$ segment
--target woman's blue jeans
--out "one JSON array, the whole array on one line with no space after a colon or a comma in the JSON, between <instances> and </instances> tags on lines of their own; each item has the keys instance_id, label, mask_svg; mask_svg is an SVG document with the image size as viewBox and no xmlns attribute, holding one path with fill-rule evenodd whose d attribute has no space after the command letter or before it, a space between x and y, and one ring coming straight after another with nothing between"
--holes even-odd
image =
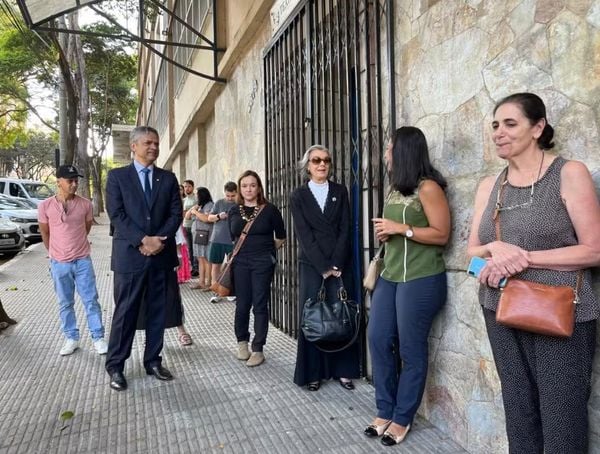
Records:
<instances>
[{"instance_id":1,"label":"woman's blue jeans","mask_svg":"<svg viewBox=\"0 0 600 454\"><path fill-rule=\"evenodd\" d=\"M59 305L59 311L63 333L67 339L79 340L79 333L74 306L75 302L75 288L83 303L87 317L88 325L93 340L104 338L104 329L101 308L98 302L98 295L96 285L96 279L90 256L68 262L60 262L53 259L50 260L50 268Z\"/></svg>"},{"instance_id":2,"label":"woman's blue jeans","mask_svg":"<svg viewBox=\"0 0 600 454\"><path fill-rule=\"evenodd\" d=\"M447 287L446 272L402 283L391 282L380 277L373 292L368 329L368 340L372 359L377 411L377 416L404 426L411 423L421 402L425 386L428 367L428 336L433 320L446 301Z\"/></svg>"}]
</instances>

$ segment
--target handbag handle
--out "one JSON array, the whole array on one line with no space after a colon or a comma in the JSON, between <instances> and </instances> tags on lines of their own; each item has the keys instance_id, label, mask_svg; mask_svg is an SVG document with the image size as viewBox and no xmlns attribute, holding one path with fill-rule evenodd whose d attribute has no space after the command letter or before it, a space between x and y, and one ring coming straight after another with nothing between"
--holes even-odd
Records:
<instances>
[{"instance_id":1,"label":"handbag handle","mask_svg":"<svg viewBox=\"0 0 600 454\"><path fill-rule=\"evenodd\" d=\"M355 323L356 329L351 339L342 346L334 349L328 349L321 347L317 344L314 344L317 349L326 353L334 353L341 352L354 343L357 339L361 330L360 321L360 316L361 312L359 303L355 303L357 308L355 319ZM338 276L340 286L337 292L338 298L346 305L348 301L348 296L344 286L342 278ZM321 286L318 293L318 301L325 302L325 278L323 278Z\"/></svg>"},{"instance_id":2,"label":"handbag handle","mask_svg":"<svg viewBox=\"0 0 600 454\"><path fill-rule=\"evenodd\" d=\"M499 219L501 211L501 205L502 195L504 191L504 188L507 182L508 167L506 167L503 172L499 175L498 180L502 177L502 181L498 190L497 194L497 198L492 218L493 218L495 225L496 240L502 241L501 231L500 226L500 219ZM574 289L575 293L575 299L574 303L577 304L579 301L579 292L583 279L583 270L579 270L577 274L576 284Z\"/></svg>"}]
</instances>

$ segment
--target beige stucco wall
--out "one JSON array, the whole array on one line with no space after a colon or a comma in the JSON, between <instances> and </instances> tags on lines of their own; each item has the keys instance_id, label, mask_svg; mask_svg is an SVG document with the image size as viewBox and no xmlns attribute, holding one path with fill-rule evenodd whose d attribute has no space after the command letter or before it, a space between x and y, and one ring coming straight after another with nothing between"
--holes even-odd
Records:
<instances>
[{"instance_id":1,"label":"beige stucco wall","mask_svg":"<svg viewBox=\"0 0 600 454\"><path fill-rule=\"evenodd\" d=\"M598 133L600 125L600 1L551 1L547 0L469 1L449 0L434 2L397 0L396 5L396 69L398 125L411 124L421 127L427 135L436 165L448 177L453 217L453 236L447 255L449 274L449 296L446 308L437 319L431 337L430 374L421 413L473 453L502 453L507 451L500 388L476 295L476 285L464 272L466 265L465 251L475 191L480 177L498 172L503 164L495 156L490 135L491 114L495 101L508 94L519 91L535 91L547 102L550 123L556 128L557 152L568 158L583 160L592 170L600 168ZM600 361L596 361L593 394L590 401L592 452L600 453Z\"/></svg>"},{"instance_id":2,"label":"beige stucco wall","mask_svg":"<svg viewBox=\"0 0 600 454\"><path fill-rule=\"evenodd\" d=\"M244 170L251 169L256 171L264 178L265 161L264 113L262 95L262 51L270 36L267 21L255 37L250 49L239 61L215 102L214 109L205 122L198 125L190 136L188 147L189 153L186 170L186 178L190 178L199 186L208 186L214 199L221 198L223 193L223 184L230 180L235 181ZM197 158L199 145L206 147L206 162L200 166ZM198 140L199 130L205 135L204 141Z\"/></svg>"}]
</instances>

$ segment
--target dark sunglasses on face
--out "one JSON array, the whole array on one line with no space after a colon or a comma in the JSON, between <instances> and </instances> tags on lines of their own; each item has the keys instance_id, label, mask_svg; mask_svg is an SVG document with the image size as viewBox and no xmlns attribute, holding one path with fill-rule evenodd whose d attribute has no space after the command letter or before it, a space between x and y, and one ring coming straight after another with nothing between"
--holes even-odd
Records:
<instances>
[{"instance_id":1,"label":"dark sunglasses on face","mask_svg":"<svg viewBox=\"0 0 600 454\"><path fill-rule=\"evenodd\" d=\"M316 165L320 165L322 161L325 165L330 165L331 163L332 162L330 157L321 158L319 157L312 157L314 158L310 158L310 162Z\"/></svg>"}]
</instances>

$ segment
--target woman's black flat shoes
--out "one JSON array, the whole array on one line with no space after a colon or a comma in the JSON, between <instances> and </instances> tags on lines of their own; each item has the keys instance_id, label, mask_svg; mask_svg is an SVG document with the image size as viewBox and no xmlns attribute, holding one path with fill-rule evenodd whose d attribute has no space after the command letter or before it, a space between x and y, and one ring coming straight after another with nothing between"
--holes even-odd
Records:
<instances>
[{"instance_id":1,"label":"woman's black flat shoes","mask_svg":"<svg viewBox=\"0 0 600 454\"><path fill-rule=\"evenodd\" d=\"M307 389L310 391L315 391L319 390L320 386L320 382L312 382L307 385Z\"/></svg>"},{"instance_id":2,"label":"woman's black flat shoes","mask_svg":"<svg viewBox=\"0 0 600 454\"><path fill-rule=\"evenodd\" d=\"M340 385L344 388L348 390L354 390L355 388L355 387L352 381L345 381L339 380Z\"/></svg>"}]
</instances>

